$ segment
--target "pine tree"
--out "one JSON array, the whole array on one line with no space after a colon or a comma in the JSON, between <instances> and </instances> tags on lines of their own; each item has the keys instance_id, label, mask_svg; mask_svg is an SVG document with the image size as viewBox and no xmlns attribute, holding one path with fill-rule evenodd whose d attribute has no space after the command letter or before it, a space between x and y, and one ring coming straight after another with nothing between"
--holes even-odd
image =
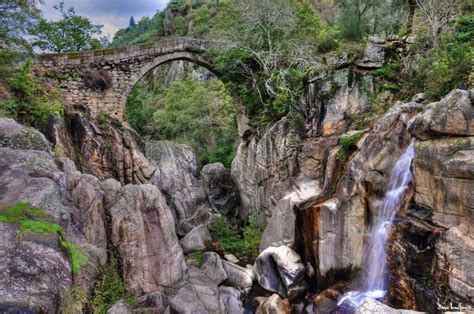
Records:
<instances>
[{"instance_id":1,"label":"pine tree","mask_svg":"<svg viewBox=\"0 0 474 314\"><path fill-rule=\"evenodd\" d=\"M131 16L129 22L129 28L132 28L136 26L136 23L133 16Z\"/></svg>"}]
</instances>

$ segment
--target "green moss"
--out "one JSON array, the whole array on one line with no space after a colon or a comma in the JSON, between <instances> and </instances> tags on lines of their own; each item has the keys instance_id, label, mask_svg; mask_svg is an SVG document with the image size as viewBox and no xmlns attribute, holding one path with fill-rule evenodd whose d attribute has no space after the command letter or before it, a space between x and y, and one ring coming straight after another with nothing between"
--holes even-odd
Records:
<instances>
[{"instance_id":1,"label":"green moss","mask_svg":"<svg viewBox=\"0 0 474 314\"><path fill-rule=\"evenodd\" d=\"M75 274L79 272L81 267L87 263L88 258L77 244L66 240L64 236L64 230L59 224L53 223L47 220L47 213L41 209L32 207L30 204L24 203L18 203L7 207L4 209L0 208L0 221L7 223L15 223L19 225L20 237L28 231L40 234L49 233L58 234L60 246L70 256L72 271Z\"/></svg>"}]
</instances>

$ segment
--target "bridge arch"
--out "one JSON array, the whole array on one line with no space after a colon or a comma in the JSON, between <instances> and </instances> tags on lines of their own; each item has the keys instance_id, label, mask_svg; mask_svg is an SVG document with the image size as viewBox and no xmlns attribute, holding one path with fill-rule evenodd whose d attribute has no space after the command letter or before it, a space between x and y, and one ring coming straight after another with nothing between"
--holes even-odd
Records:
<instances>
[{"instance_id":1,"label":"bridge arch","mask_svg":"<svg viewBox=\"0 0 474 314\"><path fill-rule=\"evenodd\" d=\"M52 73L57 79L67 108L86 108L93 117L97 117L100 113L104 112L122 121L127 99L132 89L140 79L155 68L166 63L178 60L182 60L198 64L216 74L211 64L205 57L205 53L211 43L206 41L190 38L179 38L175 39L169 39L149 44L118 48L56 54L44 54L39 56L37 62Z\"/></svg>"}]
</instances>

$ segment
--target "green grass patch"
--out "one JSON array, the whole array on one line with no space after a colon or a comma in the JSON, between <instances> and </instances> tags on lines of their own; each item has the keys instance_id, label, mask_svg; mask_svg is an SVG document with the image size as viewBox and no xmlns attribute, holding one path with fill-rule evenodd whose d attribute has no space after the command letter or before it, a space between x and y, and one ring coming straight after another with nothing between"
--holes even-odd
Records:
<instances>
[{"instance_id":1,"label":"green grass patch","mask_svg":"<svg viewBox=\"0 0 474 314\"><path fill-rule=\"evenodd\" d=\"M341 148L339 152L337 153L336 158L338 160L343 160L350 156L355 150L357 147L357 143L362 137L364 133L365 132L359 132L355 134L350 136L346 135L341 137Z\"/></svg>"},{"instance_id":2,"label":"green grass patch","mask_svg":"<svg viewBox=\"0 0 474 314\"><path fill-rule=\"evenodd\" d=\"M199 267L202 265L204 252L202 251L195 251L197 252L193 252L189 257L190 259L194 259L197 263Z\"/></svg>"},{"instance_id":3,"label":"green grass patch","mask_svg":"<svg viewBox=\"0 0 474 314\"><path fill-rule=\"evenodd\" d=\"M259 254L259 247L262 235L265 228L264 225L260 224L257 217L255 216L250 217L248 224L241 229L234 227L228 223L224 217L220 216L214 216L211 226L211 231L213 238L221 243L225 253L231 253L235 255L240 259L250 262L253 262Z\"/></svg>"},{"instance_id":4,"label":"green grass patch","mask_svg":"<svg viewBox=\"0 0 474 314\"><path fill-rule=\"evenodd\" d=\"M129 305L133 307L138 304L136 298L131 294L126 291L121 277L118 271L118 264L114 255L112 254L109 259L108 264L102 266L100 271L101 277L96 282L94 289L94 296L92 302L93 312L100 314L106 313L111 306L120 300L124 300Z\"/></svg>"},{"instance_id":5,"label":"green grass patch","mask_svg":"<svg viewBox=\"0 0 474 314\"><path fill-rule=\"evenodd\" d=\"M60 246L70 257L72 268L72 272L75 274L79 272L81 267L87 263L88 258L77 244L66 240L64 236L64 229L58 224L47 221L47 213L41 209L32 207L30 204L24 203L18 203L7 207L4 209L0 208L0 222L11 223L15 223L19 225L20 237L28 231L40 234L49 233L57 234L59 238Z\"/></svg>"}]
</instances>

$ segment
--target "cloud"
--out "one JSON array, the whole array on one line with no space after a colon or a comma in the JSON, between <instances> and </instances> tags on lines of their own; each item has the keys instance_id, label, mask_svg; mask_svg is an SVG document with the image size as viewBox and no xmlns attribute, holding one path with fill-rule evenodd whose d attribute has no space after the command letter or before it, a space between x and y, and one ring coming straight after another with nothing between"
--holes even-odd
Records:
<instances>
[{"instance_id":1,"label":"cloud","mask_svg":"<svg viewBox=\"0 0 474 314\"><path fill-rule=\"evenodd\" d=\"M124 28L128 26L129 19L132 15L137 22L142 16L151 16L155 14L157 10L162 10L170 0L135 0L133 1L127 0L65 0L65 8L73 6L78 14L90 18L94 24L98 24L103 25L103 33L109 36L113 36L116 31L120 28ZM41 6L45 19L56 20L60 18L59 14L54 10L53 6L58 4L60 0L45 0L45 3Z\"/></svg>"}]
</instances>

